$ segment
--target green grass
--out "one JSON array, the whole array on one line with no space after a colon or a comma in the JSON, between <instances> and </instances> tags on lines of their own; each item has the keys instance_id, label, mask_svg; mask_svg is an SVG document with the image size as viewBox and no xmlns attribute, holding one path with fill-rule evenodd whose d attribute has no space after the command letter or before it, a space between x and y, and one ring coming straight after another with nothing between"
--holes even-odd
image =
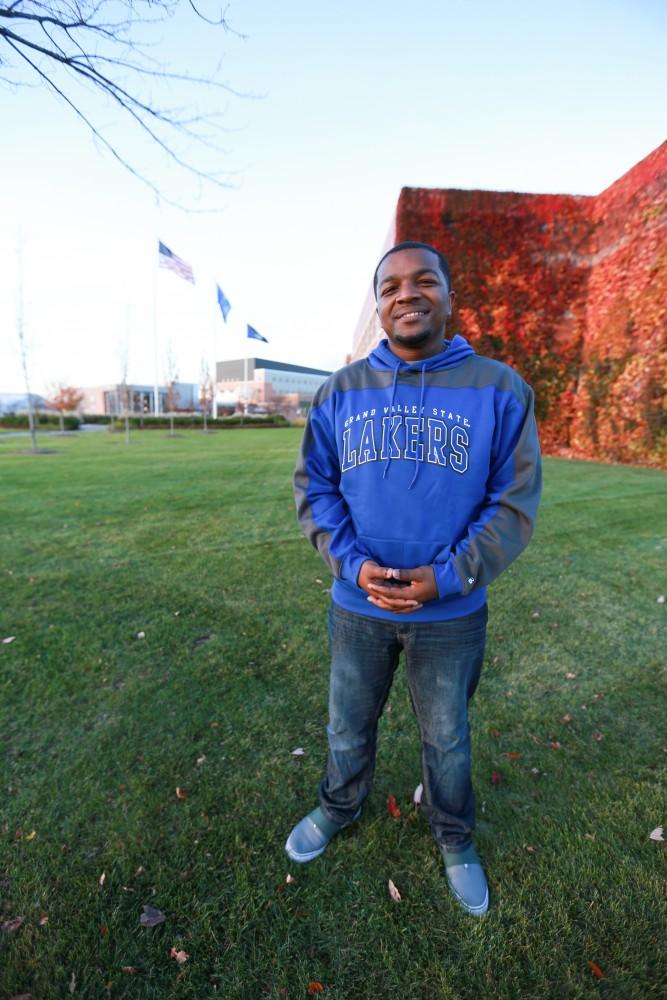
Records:
<instances>
[{"instance_id":1,"label":"green grass","mask_svg":"<svg viewBox=\"0 0 667 1000\"><path fill-rule=\"evenodd\" d=\"M19 930L0 932L0 998L27 992L36 1000L69 996L89 998L304 998L311 980L323 983L325 1000L585 997L648 998L664 996L664 845L649 840L650 830L665 823L664 766L665 605L656 604L665 582L667 474L653 470L549 460L538 531L530 549L491 589L489 639L482 681L471 709L478 816L477 844L487 866L493 905L484 921L467 917L450 898L429 829L410 802L419 774L419 748L403 675L398 676L381 728L376 786L360 821L309 867L289 863L282 846L293 823L314 806L326 752L327 657L325 623L329 579L295 524L290 478L301 432L283 429L165 435L92 435L49 439L54 455L17 455L22 439L0 440L2 519L0 637L17 636L0 647L0 917L25 919ZM138 925L146 902L164 911L167 921L152 930ZM403 817L387 817L387 794L397 795ZM172 946L190 955L181 969L169 955ZM404 898L394 905L386 890L391 877ZM588 961L597 963L605 978L594 978ZM501 784L491 786L491 771L502 771Z\"/></svg>"}]
</instances>

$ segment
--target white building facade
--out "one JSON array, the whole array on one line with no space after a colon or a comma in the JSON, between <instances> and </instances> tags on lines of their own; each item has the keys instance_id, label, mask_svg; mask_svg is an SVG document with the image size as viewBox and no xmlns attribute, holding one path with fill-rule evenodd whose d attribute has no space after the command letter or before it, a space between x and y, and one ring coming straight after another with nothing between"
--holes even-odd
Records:
<instances>
[{"instance_id":1,"label":"white building facade","mask_svg":"<svg viewBox=\"0 0 667 1000\"><path fill-rule=\"evenodd\" d=\"M269 408L282 400L297 409L310 404L317 389L332 372L328 371L259 358L243 358L216 363L215 400L219 406L229 406L233 401L245 407Z\"/></svg>"}]
</instances>

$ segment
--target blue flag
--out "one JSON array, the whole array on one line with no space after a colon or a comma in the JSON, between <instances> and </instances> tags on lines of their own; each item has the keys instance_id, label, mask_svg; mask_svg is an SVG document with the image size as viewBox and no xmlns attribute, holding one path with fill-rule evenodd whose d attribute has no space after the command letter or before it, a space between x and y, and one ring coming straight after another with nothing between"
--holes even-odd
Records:
<instances>
[{"instance_id":1,"label":"blue flag","mask_svg":"<svg viewBox=\"0 0 667 1000\"><path fill-rule=\"evenodd\" d=\"M231 305L224 293L219 285L216 285L217 293L217 301L223 316L223 320L225 323L228 315L231 309Z\"/></svg>"},{"instance_id":2,"label":"blue flag","mask_svg":"<svg viewBox=\"0 0 667 1000\"><path fill-rule=\"evenodd\" d=\"M252 327L248 323L247 328L247 337L251 339L255 339L268 343L268 340Z\"/></svg>"}]
</instances>

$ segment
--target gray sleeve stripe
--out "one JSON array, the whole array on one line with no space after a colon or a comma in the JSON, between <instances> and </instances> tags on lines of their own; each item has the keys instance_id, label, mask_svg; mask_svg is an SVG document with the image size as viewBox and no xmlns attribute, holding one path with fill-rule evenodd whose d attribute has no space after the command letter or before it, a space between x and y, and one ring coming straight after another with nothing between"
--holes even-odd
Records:
<instances>
[{"instance_id":1,"label":"gray sleeve stripe","mask_svg":"<svg viewBox=\"0 0 667 1000\"><path fill-rule=\"evenodd\" d=\"M530 388L516 372L502 362L476 355L472 355L456 367L435 371L427 371L425 379L426 387L451 388L470 388L479 389L492 386L503 392L510 392L520 400L524 406L528 406ZM328 378L318 389L313 400L313 406L322 405L333 393L368 388L386 388L392 385L393 371L373 369L367 359L363 359L341 369ZM421 370L399 372L399 383L419 386L421 381Z\"/></svg>"},{"instance_id":2,"label":"gray sleeve stripe","mask_svg":"<svg viewBox=\"0 0 667 1000\"><path fill-rule=\"evenodd\" d=\"M474 355L453 368L426 373L426 387L453 388L468 388L479 389L492 386L503 392L510 392L525 406L529 404L530 388L516 372L504 364L495 360ZM421 376L420 372L404 372L399 375L399 381L419 385Z\"/></svg>"},{"instance_id":3,"label":"gray sleeve stripe","mask_svg":"<svg viewBox=\"0 0 667 1000\"><path fill-rule=\"evenodd\" d=\"M321 406L333 393L368 388L385 388L392 385L393 371L380 371L372 368L365 358L341 369L328 378L318 389L313 400L313 406Z\"/></svg>"},{"instance_id":4,"label":"gray sleeve stripe","mask_svg":"<svg viewBox=\"0 0 667 1000\"><path fill-rule=\"evenodd\" d=\"M331 534L318 527L313 518L312 509L307 498L307 493L309 482L306 466L306 460L312 446L313 438L310 421L308 420L304 429L304 433L294 475L294 494L297 512L297 519L301 529L312 545L316 548L335 576L340 577L341 564L330 552Z\"/></svg>"},{"instance_id":5,"label":"gray sleeve stripe","mask_svg":"<svg viewBox=\"0 0 667 1000\"><path fill-rule=\"evenodd\" d=\"M539 456L539 446L533 414L532 390L530 405L525 415L524 424L514 454L514 477L512 483L500 498L500 509L484 526L480 534L473 537L467 548L455 558L455 566L463 584L463 593L467 594L475 587L485 586L497 577L527 546L533 533L535 520L540 498L542 477Z\"/></svg>"}]
</instances>

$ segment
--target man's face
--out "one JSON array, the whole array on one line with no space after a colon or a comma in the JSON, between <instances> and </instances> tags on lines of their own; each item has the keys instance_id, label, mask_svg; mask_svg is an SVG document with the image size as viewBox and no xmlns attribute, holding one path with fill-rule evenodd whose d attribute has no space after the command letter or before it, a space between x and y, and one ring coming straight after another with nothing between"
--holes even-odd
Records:
<instances>
[{"instance_id":1,"label":"man's face","mask_svg":"<svg viewBox=\"0 0 667 1000\"><path fill-rule=\"evenodd\" d=\"M453 295L448 289L446 279L439 267L438 259L432 251L420 248L410 248L390 254L379 266L377 288L377 309L381 325L397 355L409 361L427 357L442 350L447 319L451 314Z\"/></svg>"}]
</instances>

